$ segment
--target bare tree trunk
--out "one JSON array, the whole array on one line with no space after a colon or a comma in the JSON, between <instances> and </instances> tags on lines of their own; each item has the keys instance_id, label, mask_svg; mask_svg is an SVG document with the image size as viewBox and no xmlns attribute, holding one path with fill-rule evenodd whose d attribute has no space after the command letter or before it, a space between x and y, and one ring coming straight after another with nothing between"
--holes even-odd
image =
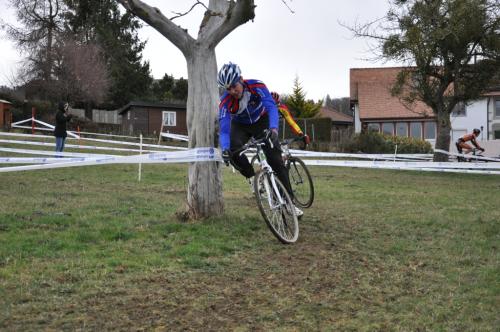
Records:
<instances>
[{"instance_id":1,"label":"bare tree trunk","mask_svg":"<svg viewBox=\"0 0 500 332\"><path fill-rule=\"evenodd\" d=\"M437 135L436 139L435 148L447 151L449 151L450 147L450 132L451 128L450 115L449 113L442 110L438 110L435 114L437 114ZM448 155L440 153L435 153L433 159L435 161L444 162L448 162Z\"/></svg>"},{"instance_id":2,"label":"bare tree trunk","mask_svg":"<svg viewBox=\"0 0 500 332\"><path fill-rule=\"evenodd\" d=\"M190 148L217 148L218 122L217 115L218 109L217 68L215 52L216 45L233 30L255 16L253 0L238 0L234 1L220 0L210 0L201 24L197 39L192 38L188 32L164 16L158 9L154 8L139 0L118 0L124 7L152 26L183 52L187 62L189 85L187 108L187 120ZM222 191L222 183L220 163L213 162L197 162L190 165L188 174L189 178L188 195L189 215L193 218L199 219L222 214L224 210Z\"/></svg>"},{"instance_id":3,"label":"bare tree trunk","mask_svg":"<svg viewBox=\"0 0 500 332\"><path fill-rule=\"evenodd\" d=\"M188 134L190 138L189 148L200 147L217 147L216 137L218 130L217 112L218 106L218 92L215 78L217 69L215 49L197 45L197 49L191 52L191 56L187 57L187 62L189 82L189 89L187 105L187 118ZM189 178L188 195L189 215L196 219L209 216L220 215L224 212L224 207L222 193L221 163L209 162L198 162L190 164L188 174Z\"/></svg>"}]
</instances>

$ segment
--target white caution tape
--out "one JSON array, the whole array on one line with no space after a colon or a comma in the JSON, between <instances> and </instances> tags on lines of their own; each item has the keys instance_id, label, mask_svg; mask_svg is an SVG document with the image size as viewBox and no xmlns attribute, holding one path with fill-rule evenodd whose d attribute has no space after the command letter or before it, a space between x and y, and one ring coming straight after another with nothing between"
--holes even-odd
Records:
<instances>
[{"instance_id":1,"label":"white caution tape","mask_svg":"<svg viewBox=\"0 0 500 332\"><path fill-rule=\"evenodd\" d=\"M323 166L351 167L356 168L369 168L384 169L399 170L422 171L449 172L458 173L481 174L485 174L500 175L500 163L496 163L490 167L483 168L482 165L473 166L476 164L460 166L456 167L458 163L441 163L441 166L429 167L419 167L419 163L414 166L406 165L401 165L406 163L395 162L397 163L381 162L375 163L367 161L343 161L321 160L304 160L306 165ZM446 164L449 168L444 168ZM499 171L494 170L499 168ZM482 163L485 165L488 163Z\"/></svg>"},{"instance_id":2,"label":"white caution tape","mask_svg":"<svg viewBox=\"0 0 500 332\"><path fill-rule=\"evenodd\" d=\"M141 137L123 135L113 134L94 133L90 132L86 132L80 131L79 133L81 137L82 134L89 135L97 136L114 137L128 138L135 139L139 140L140 138ZM155 141L156 139L157 138L153 138L143 137L143 140L151 140Z\"/></svg>"},{"instance_id":3,"label":"white caution tape","mask_svg":"<svg viewBox=\"0 0 500 332\"><path fill-rule=\"evenodd\" d=\"M0 157L0 164L43 164L50 163L73 162L78 162L92 159L96 158L82 158L84 157L78 158L43 158L39 157L35 158L21 157Z\"/></svg>"},{"instance_id":4,"label":"white caution tape","mask_svg":"<svg viewBox=\"0 0 500 332\"><path fill-rule=\"evenodd\" d=\"M90 157L94 158L99 157L114 157L118 155L98 154L91 154L72 152L60 152L41 150L34 150L20 149L6 148L0 147L0 151L4 152L8 152L21 154L44 155L54 156L61 157L59 156L66 157Z\"/></svg>"},{"instance_id":5,"label":"white caution tape","mask_svg":"<svg viewBox=\"0 0 500 332\"><path fill-rule=\"evenodd\" d=\"M0 172L6 172L48 169L69 167L94 165L115 164L160 163L174 163L197 162L203 162L222 161L222 160L219 150L214 148L196 148L184 151L154 153L130 156L116 157L90 158L83 161L72 161L47 164L9 167L0 168Z\"/></svg>"},{"instance_id":6,"label":"white caution tape","mask_svg":"<svg viewBox=\"0 0 500 332\"><path fill-rule=\"evenodd\" d=\"M89 138L82 138L84 137L76 138L72 138L68 137L68 140L79 139L77 140L91 141L103 143L106 143L122 145L136 146L149 147L162 150L164 149L169 150L187 150L187 147L170 146L150 144L142 144L134 142L130 142L113 140L109 140ZM54 139L56 138L52 136L42 135L26 134L14 133L10 133L0 132L0 136L29 137L40 138L47 139L45 138ZM137 152L141 150L129 150ZM4 142L1 139L0 142ZM24 143L18 143L23 145ZM21 142L25 141L20 141ZM69 145L64 145L67 146Z\"/></svg>"},{"instance_id":7,"label":"white caution tape","mask_svg":"<svg viewBox=\"0 0 500 332\"><path fill-rule=\"evenodd\" d=\"M138 139L140 137L122 135L112 134L95 133L89 132L78 132L80 135L83 134L95 136L117 137L125 138ZM29 134L17 133L7 132L0 132L0 135L7 136L11 136L32 137L42 137L40 138L54 137L52 136L43 135ZM24 126L17 126L14 128L31 129L32 129L32 127ZM46 128L40 128L36 127L34 128L40 130L53 131L52 129ZM143 140L157 140L154 138L149 138L145 137L147 138L143 138Z\"/></svg>"},{"instance_id":8,"label":"white caution tape","mask_svg":"<svg viewBox=\"0 0 500 332\"><path fill-rule=\"evenodd\" d=\"M32 129L43 130L48 130L53 131L56 127L52 125L36 119L32 117L28 119L16 122L11 124L11 127L16 128ZM27 122L30 121L46 126L48 128L38 128L40 127L33 128L35 127L20 126L21 123ZM78 138L79 138L79 136L70 131L67 131L67 134L73 137Z\"/></svg>"},{"instance_id":9,"label":"white caution tape","mask_svg":"<svg viewBox=\"0 0 500 332\"><path fill-rule=\"evenodd\" d=\"M48 131L53 132L53 129L47 128L37 127L21 126L17 125L13 125L10 127L21 129L30 129L41 131Z\"/></svg>"},{"instance_id":10,"label":"white caution tape","mask_svg":"<svg viewBox=\"0 0 500 332\"><path fill-rule=\"evenodd\" d=\"M161 136L164 137L170 138L183 141L189 141L189 140L188 136L184 135L175 134L167 133L161 133Z\"/></svg>"},{"instance_id":11,"label":"white caution tape","mask_svg":"<svg viewBox=\"0 0 500 332\"><path fill-rule=\"evenodd\" d=\"M159 152L156 150L149 150L118 148L109 147L101 146L81 145L65 144L65 148L87 149L98 150L112 151L133 152ZM25 145L31 145L46 146L55 147L55 143L45 142L26 141L6 140L0 140L0 143L18 144ZM182 150L186 150L183 147ZM156 147L155 145L152 146Z\"/></svg>"},{"instance_id":12,"label":"white caution tape","mask_svg":"<svg viewBox=\"0 0 500 332\"><path fill-rule=\"evenodd\" d=\"M411 162L407 161L399 162L377 161L342 160L316 160L302 159L307 165L330 166L362 167L365 168L409 168L413 169L424 168L451 169L483 169L500 170L500 162L482 163L466 163L444 162Z\"/></svg>"},{"instance_id":13,"label":"white caution tape","mask_svg":"<svg viewBox=\"0 0 500 332\"><path fill-rule=\"evenodd\" d=\"M333 158L349 158L378 160L391 160L398 159L402 160L407 159L428 160L433 158L431 154L381 154L345 153L319 152L290 149L291 154L298 157Z\"/></svg>"},{"instance_id":14,"label":"white caution tape","mask_svg":"<svg viewBox=\"0 0 500 332\"><path fill-rule=\"evenodd\" d=\"M171 146L167 146L151 144L144 144L133 142L120 141L112 140L97 139L91 138L80 138L79 140L91 141L103 143L116 144L120 145L137 146L148 147L158 149L179 150L187 150L187 148L185 147ZM146 150L141 150L144 151Z\"/></svg>"},{"instance_id":15,"label":"white caution tape","mask_svg":"<svg viewBox=\"0 0 500 332\"><path fill-rule=\"evenodd\" d=\"M489 161L500 162L500 158L494 158L490 157L478 156L468 154L464 154L454 153L439 149L435 149L435 152L448 155L451 156L457 157L461 157L465 159L472 159L485 161Z\"/></svg>"}]
</instances>

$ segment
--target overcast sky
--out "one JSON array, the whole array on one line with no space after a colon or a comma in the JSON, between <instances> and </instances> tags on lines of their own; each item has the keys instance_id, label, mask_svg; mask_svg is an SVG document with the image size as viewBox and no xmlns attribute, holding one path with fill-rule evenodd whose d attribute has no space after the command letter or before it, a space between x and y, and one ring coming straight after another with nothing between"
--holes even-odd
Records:
<instances>
[{"instance_id":1,"label":"overcast sky","mask_svg":"<svg viewBox=\"0 0 500 332\"><path fill-rule=\"evenodd\" d=\"M352 25L355 21L366 22L384 16L389 7L388 0L286 0L294 14L279 0L255 0L256 8L256 16L253 22L249 22L239 27L226 37L216 48L218 67L230 60L240 65L244 78L253 78L262 80L271 90L287 94L291 93L295 76L297 75L308 97L316 100L324 98L328 94L332 97L347 97L349 93L349 68L384 66L388 65L362 60L371 57L366 40L352 38L352 34L338 23L343 22ZM153 77L160 78L166 73L178 78L187 76L186 62L181 52L160 34L145 24L140 33L141 39L148 41L143 54L144 59L149 61ZM2 32L0 44L0 85L8 85L20 57L14 46ZM189 9L195 1L191 0L142 0L158 8L168 17L174 16L173 12L183 12ZM192 36L196 36L204 10L200 5L187 16L174 20L178 24L187 29ZM0 17L5 20L10 20L14 17L12 9L6 10L8 0L0 0Z\"/></svg>"}]
</instances>

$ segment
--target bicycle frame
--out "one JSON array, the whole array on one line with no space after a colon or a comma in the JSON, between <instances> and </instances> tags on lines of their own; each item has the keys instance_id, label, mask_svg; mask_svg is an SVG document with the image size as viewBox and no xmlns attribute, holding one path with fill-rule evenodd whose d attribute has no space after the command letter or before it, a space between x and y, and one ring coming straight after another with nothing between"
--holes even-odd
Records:
<instances>
[{"instance_id":1,"label":"bicycle frame","mask_svg":"<svg viewBox=\"0 0 500 332\"><path fill-rule=\"evenodd\" d=\"M259 161L261 168L265 172L270 175L269 180L270 178L272 188L278 197L279 205L283 205L285 203L280 193L276 184L274 172L268 163L264 152L261 146L265 143L257 144L257 158ZM265 181L264 186L266 190L269 206L275 208L278 206L273 206L270 193L271 192L268 181Z\"/></svg>"}]
</instances>

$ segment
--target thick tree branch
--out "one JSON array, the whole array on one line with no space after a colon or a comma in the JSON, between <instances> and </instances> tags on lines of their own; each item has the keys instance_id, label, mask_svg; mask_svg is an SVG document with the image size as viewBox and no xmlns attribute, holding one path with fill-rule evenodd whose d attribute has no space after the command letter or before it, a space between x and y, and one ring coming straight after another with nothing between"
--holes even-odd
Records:
<instances>
[{"instance_id":1,"label":"thick tree branch","mask_svg":"<svg viewBox=\"0 0 500 332\"><path fill-rule=\"evenodd\" d=\"M252 0L222 1L210 0L209 5L209 10L205 15L204 21L200 27L199 38L200 41L206 43L211 47L215 47L222 39L239 26L254 18L255 16L255 8L254 1Z\"/></svg>"},{"instance_id":2,"label":"thick tree branch","mask_svg":"<svg viewBox=\"0 0 500 332\"><path fill-rule=\"evenodd\" d=\"M176 25L161 13L159 9L152 7L139 0L118 0L118 2L124 6L128 10L154 28L164 36L183 52L184 56L189 55L190 51L189 45L193 44L195 41L187 32L187 31Z\"/></svg>"}]
</instances>

